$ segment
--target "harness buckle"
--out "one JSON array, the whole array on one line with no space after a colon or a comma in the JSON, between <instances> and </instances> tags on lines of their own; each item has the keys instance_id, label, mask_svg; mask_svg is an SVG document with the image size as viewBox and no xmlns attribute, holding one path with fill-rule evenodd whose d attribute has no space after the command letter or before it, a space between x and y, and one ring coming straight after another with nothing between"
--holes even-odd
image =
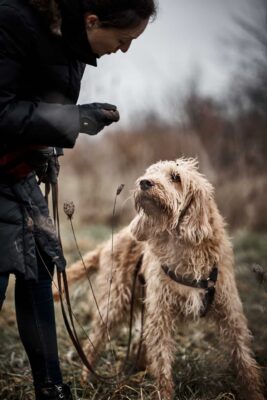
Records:
<instances>
[{"instance_id":1,"label":"harness buckle","mask_svg":"<svg viewBox=\"0 0 267 400\"><path fill-rule=\"evenodd\" d=\"M216 286L216 282L209 277L208 279L207 277L207 287L206 291L207 290L211 288L215 288Z\"/></svg>"}]
</instances>

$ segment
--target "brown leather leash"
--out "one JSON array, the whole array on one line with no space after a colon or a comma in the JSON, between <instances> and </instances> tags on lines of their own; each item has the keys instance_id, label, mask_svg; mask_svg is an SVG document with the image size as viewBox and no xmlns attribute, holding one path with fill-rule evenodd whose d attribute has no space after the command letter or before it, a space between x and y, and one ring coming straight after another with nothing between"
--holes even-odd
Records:
<instances>
[{"instance_id":1,"label":"brown leather leash","mask_svg":"<svg viewBox=\"0 0 267 400\"><path fill-rule=\"evenodd\" d=\"M75 348L83 364L96 379L111 385L122 383L126 378L120 380L119 382L115 379L122 375L129 360L132 337L133 317L134 312L135 296L136 287L138 275L142 265L143 255L141 255L135 267L132 289L130 312L129 333L126 356L121 369L118 373L110 376L104 376L96 372L92 364L89 362L80 342L78 337L73 318L74 314L71 306L66 271L61 272L57 271L58 286L61 308L62 314L66 329ZM58 207L58 182L56 180L50 183L52 191L52 202L54 222L60 245L62 248L62 244L60 232L60 225ZM144 302L143 302L141 318L142 320L141 324L142 328L141 329L139 346L138 351L138 358L140 355L142 342L143 332L144 308ZM65 295L67 306L67 312L64 305L62 292L66 294ZM46 187L46 193L48 194L50 190ZM93 344L88 336L87 336L92 346Z\"/></svg>"},{"instance_id":2,"label":"brown leather leash","mask_svg":"<svg viewBox=\"0 0 267 400\"><path fill-rule=\"evenodd\" d=\"M70 301L69 293L69 289L67 280L67 276L65 270L61 272L57 271L58 285L59 294L60 298L61 309L65 326L72 342L81 360L84 365L98 380L103 381L109 381L116 378L117 374L112 376L106 377L101 375L96 372L92 365L88 360L80 342L77 333L73 319L73 313ZM60 245L62 248L62 244L60 232L60 227L58 207L58 183L54 181L51 185L52 191L52 201L53 213L54 221ZM66 312L64 304L62 294L64 290L66 300L68 313Z\"/></svg>"}]
</instances>

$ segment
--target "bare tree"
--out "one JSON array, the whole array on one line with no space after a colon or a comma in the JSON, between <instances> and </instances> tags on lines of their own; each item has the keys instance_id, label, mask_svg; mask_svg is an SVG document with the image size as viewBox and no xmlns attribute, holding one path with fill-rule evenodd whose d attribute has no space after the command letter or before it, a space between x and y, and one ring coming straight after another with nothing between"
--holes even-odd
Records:
<instances>
[{"instance_id":1,"label":"bare tree","mask_svg":"<svg viewBox=\"0 0 267 400\"><path fill-rule=\"evenodd\" d=\"M244 111L253 111L267 118L267 0L253 0L256 2L253 5L254 13L250 17L236 18L236 22L240 29L240 36L236 43L238 48L239 60L237 71L234 77L238 89L236 94L239 98L236 104L241 105Z\"/></svg>"}]
</instances>

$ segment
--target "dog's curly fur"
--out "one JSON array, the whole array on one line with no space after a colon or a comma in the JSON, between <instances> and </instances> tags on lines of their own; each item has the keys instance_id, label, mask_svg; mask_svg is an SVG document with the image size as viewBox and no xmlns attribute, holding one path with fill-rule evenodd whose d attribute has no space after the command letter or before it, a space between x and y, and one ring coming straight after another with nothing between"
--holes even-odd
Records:
<instances>
[{"instance_id":1,"label":"dog's curly fur","mask_svg":"<svg viewBox=\"0 0 267 400\"><path fill-rule=\"evenodd\" d=\"M85 263L88 271L96 271L94 286L97 290L97 297L102 316L106 317L110 268L113 263L113 277L109 315L109 329L118 325L129 314L132 281L135 267L140 255L144 254L142 269L146 284L144 340L147 369L155 379L161 398L166 400L173 398L174 386L172 378L172 366L175 353L174 329L175 323L179 318L185 320L198 319L203 309L204 290L184 286L173 281L163 272L161 266L165 263L178 274L193 280L207 279L214 265L218 266L219 271L215 297L206 318L216 322L220 336L230 347L232 361L242 385L245 389L245 399L250 400L264 400L261 370L254 359L251 348L251 334L248 328L235 282L233 252L231 243L225 229L225 224L214 200L213 187L199 171L195 159L179 159L175 161L158 162L147 169L145 175L138 179L134 197L138 214L128 227L119 232L114 238L113 251L113 259L111 252L111 242L105 243L85 256ZM103 343L105 328L95 312L90 336L97 350ZM69 283L85 277L85 271L80 261L71 266L67 271ZM96 352L87 344L85 350L90 360L95 362ZM88 377L85 369L82 376Z\"/></svg>"}]
</instances>

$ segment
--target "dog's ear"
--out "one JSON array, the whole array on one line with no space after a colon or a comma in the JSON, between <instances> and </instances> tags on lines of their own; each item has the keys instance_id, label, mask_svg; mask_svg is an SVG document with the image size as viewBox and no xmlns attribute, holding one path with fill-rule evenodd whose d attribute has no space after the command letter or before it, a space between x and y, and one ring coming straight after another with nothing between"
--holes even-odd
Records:
<instances>
[{"instance_id":1,"label":"dog's ear","mask_svg":"<svg viewBox=\"0 0 267 400\"><path fill-rule=\"evenodd\" d=\"M203 190L199 189L199 190L194 191L188 199L186 204L188 207L179 225L179 233L181 237L190 242L194 244L200 244L203 240L211 238L213 233L211 223L211 209L210 198Z\"/></svg>"}]
</instances>

